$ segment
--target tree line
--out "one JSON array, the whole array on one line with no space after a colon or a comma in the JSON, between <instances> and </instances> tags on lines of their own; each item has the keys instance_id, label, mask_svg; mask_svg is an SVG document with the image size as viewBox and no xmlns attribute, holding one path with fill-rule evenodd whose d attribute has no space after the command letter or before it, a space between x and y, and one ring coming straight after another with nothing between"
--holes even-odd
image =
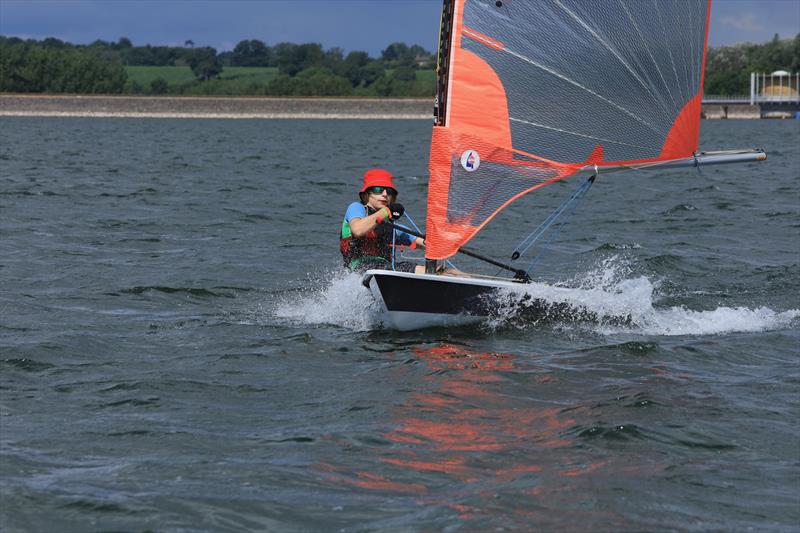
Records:
<instances>
[{"instance_id":1,"label":"tree line","mask_svg":"<svg viewBox=\"0 0 800 533\"><path fill-rule=\"evenodd\" d=\"M750 72L770 73L780 69L793 73L800 72L800 33L792 39L781 40L776 33L772 40L763 44L744 43L731 46L723 46L708 49L706 60L706 72L704 82L704 93L711 95L750 95Z\"/></svg>"},{"instance_id":2,"label":"tree line","mask_svg":"<svg viewBox=\"0 0 800 533\"><path fill-rule=\"evenodd\" d=\"M0 91L26 93L129 94L255 94L280 96L433 96L435 80L432 75L420 75L420 71L430 73L435 67L435 57L421 46L392 43L376 59L362 51L345 52L340 48L325 49L318 43L279 43L271 47L256 39L242 40L230 51L218 52L212 47L196 47L190 39L181 46L136 46L124 36L116 42L98 40L88 45L75 45L51 37L40 41L0 36ZM716 47L708 49L704 90L706 94L725 95L749 94L749 72L770 72L777 70L800 71L800 33L792 39L780 40L777 35L767 43ZM155 78L146 87L129 77L126 66L186 66L193 72L194 81L177 85L171 84L162 78ZM274 70L275 74L267 82L233 87L223 76L225 67L261 67Z\"/></svg>"},{"instance_id":3,"label":"tree line","mask_svg":"<svg viewBox=\"0 0 800 533\"><path fill-rule=\"evenodd\" d=\"M340 48L323 49L319 43L280 43L272 47L255 39L240 41L233 50L219 53L211 47L196 47L188 40L183 47L159 46L135 46L126 37L113 42L99 40L87 45L75 45L53 38L39 41L0 36L0 91L27 93L136 94L140 93L159 94L167 93L186 94L225 92L225 80L221 79L225 67L262 67L275 70L277 74L264 86L248 87L244 93L278 96L433 96L434 79L418 79L417 71L434 69L435 58L421 46L392 42L377 59L362 51L354 51L347 54ZM143 87L126 74L126 66L185 66L190 68L195 78L193 82L174 87L162 79L154 79L148 87Z\"/></svg>"}]
</instances>

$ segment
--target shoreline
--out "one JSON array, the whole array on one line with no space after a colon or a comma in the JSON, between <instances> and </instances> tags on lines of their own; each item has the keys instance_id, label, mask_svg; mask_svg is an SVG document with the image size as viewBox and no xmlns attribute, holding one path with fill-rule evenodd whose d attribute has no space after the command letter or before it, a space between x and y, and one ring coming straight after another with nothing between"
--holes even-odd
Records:
<instances>
[{"instance_id":1,"label":"shoreline","mask_svg":"<svg viewBox=\"0 0 800 533\"><path fill-rule=\"evenodd\" d=\"M216 96L199 97L59 95L0 94L0 117L84 117L107 118L272 119L416 119L433 120L433 99L305 98L235 97Z\"/></svg>"},{"instance_id":2,"label":"shoreline","mask_svg":"<svg viewBox=\"0 0 800 533\"><path fill-rule=\"evenodd\" d=\"M294 97L207 96L134 96L13 94L0 94L0 117L124 118L187 119L303 119L360 120L433 120L433 98L394 98L376 99L372 98ZM777 109L764 109L760 106L703 104L700 118L709 120L794 118L794 112Z\"/></svg>"}]
</instances>

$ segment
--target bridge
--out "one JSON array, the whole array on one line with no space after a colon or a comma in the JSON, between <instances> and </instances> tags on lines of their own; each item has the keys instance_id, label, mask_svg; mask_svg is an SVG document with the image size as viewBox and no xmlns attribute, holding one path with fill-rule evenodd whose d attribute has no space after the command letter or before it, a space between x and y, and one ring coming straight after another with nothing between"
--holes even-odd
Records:
<instances>
[{"instance_id":1,"label":"bridge","mask_svg":"<svg viewBox=\"0 0 800 533\"><path fill-rule=\"evenodd\" d=\"M703 95L702 104L717 105L739 104L743 105L770 104L780 105L785 104L791 105L800 103L800 95L788 96L742 95L735 96L719 95Z\"/></svg>"}]
</instances>

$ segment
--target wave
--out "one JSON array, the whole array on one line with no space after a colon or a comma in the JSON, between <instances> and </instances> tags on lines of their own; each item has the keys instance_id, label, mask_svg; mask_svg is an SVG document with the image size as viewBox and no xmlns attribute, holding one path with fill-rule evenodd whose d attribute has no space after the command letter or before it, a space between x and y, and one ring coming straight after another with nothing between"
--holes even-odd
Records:
<instances>
[{"instance_id":1,"label":"wave","mask_svg":"<svg viewBox=\"0 0 800 533\"><path fill-rule=\"evenodd\" d=\"M602 334L629 333L660 336L709 335L742 332L757 332L790 327L800 316L800 310L795 309L779 312L764 306L754 308L740 307L719 307L707 310L693 310L682 306L660 307L656 305L658 284L643 276L629 278L630 269L626 263L615 256L604 260L600 267L566 283L551 286L544 284L532 284L519 289L532 302L543 301L551 305L560 304L572 309L573 322L590 322L591 329ZM495 318L495 324L510 324L518 327L519 309L509 308L505 314Z\"/></svg>"},{"instance_id":2,"label":"wave","mask_svg":"<svg viewBox=\"0 0 800 533\"><path fill-rule=\"evenodd\" d=\"M278 298L272 312L275 317L295 323L314 325L335 325L359 331L365 331L378 328L381 323L381 312L380 305L362 284L360 275L347 272L331 273L331 277L326 283L323 279L310 283L321 287L299 294L284 294Z\"/></svg>"},{"instance_id":3,"label":"wave","mask_svg":"<svg viewBox=\"0 0 800 533\"><path fill-rule=\"evenodd\" d=\"M689 309L684 306L658 307L657 302L660 283L652 281L645 276L631 277L631 267L615 256L605 260L596 268L567 281L555 284L532 283L511 291L502 291L496 298L493 315L483 324L490 330L513 329L530 329L547 325L580 325L600 334L609 335L620 333L661 336L708 335L742 332L757 332L790 327L800 316L800 310L794 309L781 312L762 306L754 308L741 307L718 307L706 310ZM286 293L279 297L270 313L281 320L309 325L332 325L360 331L377 329L384 323L382 306L361 284L360 276L352 273L337 273L328 278L323 277L313 283L317 288Z\"/></svg>"},{"instance_id":4,"label":"wave","mask_svg":"<svg viewBox=\"0 0 800 533\"><path fill-rule=\"evenodd\" d=\"M137 286L129 288L122 289L118 292L125 294L141 295L151 292L158 292L166 294L184 293L195 297L202 298L217 297L234 298L235 296L229 292L223 292L228 290L243 291L250 290L246 289L233 287L215 287L212 290L204 288L184 287L150 286Z\"/></svg>"}]
</instances>

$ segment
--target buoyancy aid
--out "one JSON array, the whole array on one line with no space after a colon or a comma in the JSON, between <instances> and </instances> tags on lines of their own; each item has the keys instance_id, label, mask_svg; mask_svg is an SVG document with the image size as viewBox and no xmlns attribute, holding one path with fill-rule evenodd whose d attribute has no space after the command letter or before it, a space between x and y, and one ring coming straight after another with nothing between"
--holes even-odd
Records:
<instances>
[{"instance_id":1,"label":"buoyancy aid","mask_svg":"<svg viewBox=\"0 0 800 533\"><path fill-rule=\"evenodd\" d=\"M367 260L391 261L392 228L387 224L379 224L364 236L359 238L353 237L349 224L345 218L343 222L340 237L340 248L346 268L357 269L359 264ZM365 206L365 216L369 216L377 211L368 206Z\"/></svg>"}]
</instances>

